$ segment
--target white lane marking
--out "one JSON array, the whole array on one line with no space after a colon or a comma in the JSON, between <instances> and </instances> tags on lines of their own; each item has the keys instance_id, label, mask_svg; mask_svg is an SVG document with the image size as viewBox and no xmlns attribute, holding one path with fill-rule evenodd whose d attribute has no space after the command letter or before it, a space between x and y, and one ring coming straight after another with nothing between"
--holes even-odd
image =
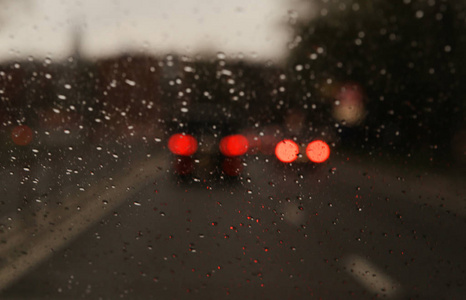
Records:
<instances>
[{"instance_id":1,"label":"white lane marking","mask_svg":"<svg viewBox=\"0 0 466 300\"><path fill-rule=\"evenodd\" d=\"M7 262L0 270L0 290L4 289L25 274L39 263L69 243L81 233L97 222L105 215L122 204L127 199L135 194L145 185L154 181L162 170L166 169L167 160L159 158L155 158L142 162L131 168L129 173L119 175L111 181L103 180L78 196L64 201L80 205L80 211L65 217L59 216L57 222L53 225L44 226L39 232L34 233L37 228L21 231L21 243L8 248L8 255L2 257ZM103 206L102 200L108 200L108 205Z\"/></svg>"},{"instance_id":2,"label":"white lane marking","mask_svg":"<svg viewBox=\"0 0 466 300\"><path fill-rule=\"evenodd\" d=\"M389 297L399 296L402 291L401 285L399 283L383 272L375 265L366 259L357 255L350 255L343 260L346 267L346 271L350 274L363 286L372 293L380 294Z\"/></svg>"}]
</instances>

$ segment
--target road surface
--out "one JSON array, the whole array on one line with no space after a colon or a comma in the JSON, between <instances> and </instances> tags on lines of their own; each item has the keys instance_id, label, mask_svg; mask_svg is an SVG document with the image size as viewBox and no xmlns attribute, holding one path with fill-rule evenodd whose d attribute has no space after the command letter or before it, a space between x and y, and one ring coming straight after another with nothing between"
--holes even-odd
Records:
<instances>
[{"instance_id":1,"label":"road surface","mask_svg":"<svg viewBox=\"0 0 466 300\"><path fill-rule=\"evenodd\" d=\"M148 155L142 153L116 157L111 154L85 157L87 164L68 190L57 195L49 194L49 199L61 198L61 205L49 205L47 217L31 226L3 233L0 251L2 259L0 272L1 298L72 299L80 298L103 299L212 299L216 298L247 299L371 299L377 297L392 299L464 299L466 295L466 226L465 191L460 179L399 169L339 154L318 167L279 165L273 157L254 156L248 157L244 176L238 181L204 180L200 178L191 182L179 181L170 172L170 157L164 152L155 152ZM101 170L90 177L89 170Z\"/></svg>"}]
</instances>

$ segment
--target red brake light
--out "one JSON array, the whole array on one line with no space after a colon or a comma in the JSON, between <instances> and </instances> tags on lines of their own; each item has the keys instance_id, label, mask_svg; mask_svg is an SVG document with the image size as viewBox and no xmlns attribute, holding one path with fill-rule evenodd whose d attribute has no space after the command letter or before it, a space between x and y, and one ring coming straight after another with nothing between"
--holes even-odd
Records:
<instances>
[{"instance_id":1,"label":"red brake light","mask_svg":"<svg viewBox=\"0 0 466 300\"><path fill-rule=\"evenodd\" d=\"M299 147L294 141L285 139L281 141L276 145L275 150L275 154L278 159L283 162L288 163L292 162L297 159L297 158L299 151Z\"/></svg>"},{"instance_id":2,"label":"red brake light","mask_svg":"<svg viewBox=\"0 0 466 300\"><path fill-rule=\"evenodd\" d=\"M170 137L170 138L168 142L168 147L170 151L174 154L182 156L190 156L194 154L197 150L197 141L193 136L186 134L175 134Z\"/></svg>"},{"instance_id":3,"label":"red brake light","mask_svg":"<svg viewBox=\"0 0 466 300\"><path fill-rule=\"evenodd\" d=\"M321 163L325 161L329 158L330 154L330 148L327 143L321 140L316 140L309 143L306 148L306 154L311 161L317 163Z\"/></svg>"},{"instance_id":4,"label":"red brake light","mask_svg":"<svg viewBox=\"0 0 466 300\"><path fill-rule=\"evenodd\" d=\"M220 150L223 155L231 157L236 156L244 155L248 150L249 146L249 143L246 137L242 136L244 135L236 134L238 135L233 135L227 136L221 139L219 146Z\"/></svg>"}]
</instances>

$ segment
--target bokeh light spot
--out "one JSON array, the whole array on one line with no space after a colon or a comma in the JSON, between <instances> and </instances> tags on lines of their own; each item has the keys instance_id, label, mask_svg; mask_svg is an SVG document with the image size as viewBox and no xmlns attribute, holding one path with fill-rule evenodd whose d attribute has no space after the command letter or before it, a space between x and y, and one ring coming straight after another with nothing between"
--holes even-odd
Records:
<instances>
[{"instance_id":1,"label":"bokeh light spot","mask_svg":"<svg viewBox=\"0 0 466 300\"><path fill-rule=\"evenodd\" d=\"M321 163L325 161L329 158L330 154L330 148L327 143L321 140L316 140L311 142L310 142L306 148L306 154L311 161L317 163Z\"/></svg>"},{"instance_id":2,"label":"bokeh light spot","mask_svg":"<svg viewBox=\"0 0 466 300\"><path fill-rule=\"evenodd\" d=\"M283 162L288 163L292 162L297 159L297 157L299 153L299 148L297 144L294 141L285 139L281 141L276 145L275 150L275 154L278 159Z\"/></svg>"},{"instance_id":3,"label":"bokeh light spot","mask_svg":"<svg viewBox=\"0 0 466 300\"><path fill-rule=\"evenodd\" d=\"M186 134L175 134L170 137L170 138L168 142L168 147L171 152L176 155L185 156L190 156L194 154L197 150L198 144L197 146L197 141L193 136Z\"/></svg>"},{"instance_id":4,"label":"bokeh light spot","mask_svg":"<svg viewBox=\"0 0 466 300\"><path fill-rule=\"evenodd\" d=\"M232 135L224 137L220 142L219 147L222 154L230 157L243 155L247 152L249 147L249 143L246 137L242 136L244 135L236 134L238 135Z\"/></svg>"}]
</instances>

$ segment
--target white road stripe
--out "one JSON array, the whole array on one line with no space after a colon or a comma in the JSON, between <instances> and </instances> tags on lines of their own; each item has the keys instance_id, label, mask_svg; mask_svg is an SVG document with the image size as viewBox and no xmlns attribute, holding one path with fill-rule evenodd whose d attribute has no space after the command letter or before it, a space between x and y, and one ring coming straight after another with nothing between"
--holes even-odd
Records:
<instances>
[{"instance_id":1,"label":"white road stripe","mask_svg":"<svg viewBox=\"0 0 466 300\"><path fill-rule=\"evenodd\" d=\"M350 255L343 260L346 267L346 271L351 275L363 286L372 293L383 295L387 297L399 297L402 292L401 285L389 276L383 272L379 268L363 257L356 255Z\"/></svg>"},{"instance_id":2,"label":"white road stripe","mask_svg":"<svg viewBox=\"0 0 466 300\"><path fill-rule=\"evenodd\" d=\"M4 289L39 263L69 243L81 233L97 222L105 215L122 204L126 200L138 192L143 186L153 182L162 170L167 170L167 161L159 157L141 162L134 166L129 173L119 174L112 181L103 180L78 196L71 199L65 199L69 203L80 204L81 210L63 218L60 215L54 225L47 225L41 228L39 232L34 233L35 228L24 230L18 238L20 242L8 247L8 255L2 257L7 263L0 268L0 290ZM103 205L102 200L107 200L109 204Z\"/></svg>"}]
</instances>

